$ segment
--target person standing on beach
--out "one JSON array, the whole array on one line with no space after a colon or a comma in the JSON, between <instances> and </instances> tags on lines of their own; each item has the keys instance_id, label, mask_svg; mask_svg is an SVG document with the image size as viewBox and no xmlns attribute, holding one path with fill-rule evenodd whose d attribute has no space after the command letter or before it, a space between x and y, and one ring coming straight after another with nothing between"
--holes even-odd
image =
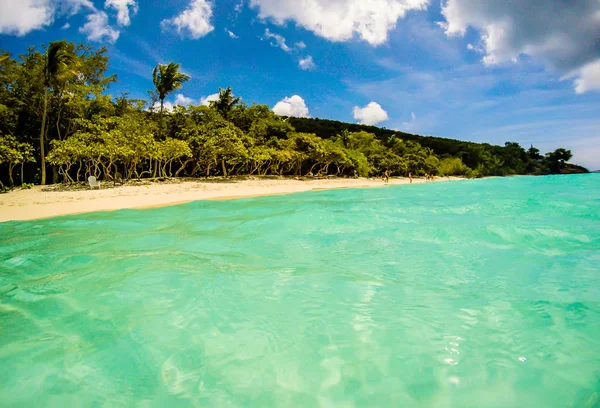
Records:
<instances>
[{"instance_id":1,"label":"person standing on beach","mask_svg":"<svg viewBox=\"0 0 600 408\"><path fill-rule=\"evenodd\" d=\"M387 184L389 181L389 170L386 170L384 174L384 180Z\"/></svg>"},{"instance_id":2,"label":"person standing on beach","mask_svg":"<svg viewBox=\"0 0 600 408\"><path fill-rule=\"evenodd\" d=\"M357 179L359 178L359 175L356 169L354 171L354 178Z\"/></svg>"},{"instance_id":3,"label":"person standing on beach","mask_svg":"<svg viewBox=\"0 0 600 408\"><path fill-rule=\"evenodd\" d=\"M413 181L412 177L412 173L410 172L409 171L409 176L408 174L410 181L411 184Z\"/></svg>"}]
</instances>

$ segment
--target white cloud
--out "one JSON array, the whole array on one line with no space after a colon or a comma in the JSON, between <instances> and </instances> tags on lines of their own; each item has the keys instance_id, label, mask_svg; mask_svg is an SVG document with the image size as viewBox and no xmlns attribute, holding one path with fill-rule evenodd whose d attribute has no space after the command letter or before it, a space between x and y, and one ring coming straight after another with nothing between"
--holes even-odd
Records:
<instances>
[{"instance_id":1,"label":"white cloud","mask_svg":"<svg viewBox=\"0 0 600 408\"><path fill-rule=\"evenodd\" d=\"M177 94L176 97L174 104L177 105L186 106L191 105L194 101L192 98L184 96L183 94Z\"/></svg>"},{"instance_id":2,"label":"white cloud","mask_svg":"<svg viewBox=\"0 0 600 408\"><path fill-rule=\"evenodd\" d=\"M214 93L216 94L212 94L205 97L201 97L200 102L201 106L202 105L208 106L209 105L211 101L215 101L219 99L219 93Z\"/></svg>"},{"instance_id":3,"label":"white cloud","mask_svg":"<svg viewBox=\"0 0 600 408\"><path fill-rule=\"evenodd\" d=\"M266 39L269 39L273 40L270 44L274 47L278 47L280 48L286 52L291 52L291 48L286 44L286 39L282 36L278 34L272 33L269 29L265 29L265 31L264 35Z\"/></svg>"},{"instance_id":4,"label":"white cloud","mask_svg":"<svg viewBox=\"0 0 600 408\"><path fill-rule=\"evenodd\" d=\"M179 34L194 39L199 39L215 29L211 23L212 13L212 5L206 0L191 0L191 1L187 8L175 18L163 20L161 23L161 28L166 29L173 26Z\"/></svg>"},{"instance_id":5,"label":"white cloud","mask_svg":"<svg viewBox=\"0 0 600 408\"><path fill-rule=\"evenodd\" d=\"M230 38L234 39L238 39L239 37L234 33L226 28L225 27L225 31L226 31Z\"/></svg>"},{"instance_id":6,"label":"white cloud","mask_svg":"<svg viewBox=\"0 0 600 408\"><path fill-rule=\"evenodd\" d=\"M164 111L168 112L172 112L174 108L174 104L168 101L165 101L163 104ZM160 111L161 103L160 101L156 101L153 106L153 110L158 111Z\"/></svg>"},{"instance_id":7,"label":"white cloud","mask_svg":"<svg viewBox=\"0 0 600 408\"><path fill-rule=\"evenodd\" d=\"M176 106L180 105L186 107L194 104L195 100L182 94L177 94L174 102L164 101L164 110L168 112L172 112ZM157 101L153 106L154 110L160 110L160 101Z\"/></svg>"},{"instance_id":8,"label":"white cloud","mask_svg":"<svg viewBox=\"0 0 600 408\"><path fill-rule=\"evenodd\" d=\"M416 116L414 112L411 112L411 120L408 122L403 122L403 129L400 131L410 131L414 129L416 122Z\"/></svg>"},{"instance_id":9,"label":"white cloud","mask_svg":"<svg viewBox=\"0 0 600 408\"><path fill-rule=\"evenodd\" d=\"M130 15L130 11L133 16L137 13L139 7L136 0L106 0L105 4L105 8L113 8L117 10L117 20L120 26L129 26L131 22Z\"/></svg>"},{"instance_id":10,"label":"white cloud","mask_svg":"<svg viewBox=\"0 0 600 408\"><path fill-rule=\"evenodd\" d=\"M304 42L300 41L300 42L295 43L295 46L296 48L301 50L306 48L306 44Z\"/></svg>"},{"instance_id":11,"label":"white cloud","mask_svg":"<svg viewBox=\"0 0 600 408\"><path fill-rule=\"evenodd\" d=\"M79 30L79 32L86 35L88 40L92 41L113 43L118 39L120 32L112 28L108 23L108 17L106 13L102 11L97 11L87 16L87 21Z\"/></svg>"},{"instance_id":12,"label":"white cloud","mask_svg":"<svg viewBox=\"0 0 600 408\"><path fill-rule=\"evenodd\" d=\"M245 2L245 0L240 0L236 5L234 9L235 13L238 14L242 12Z\"/></svg>"},{"instance_id":13,"label":"white cloud","mask_svg":"<svg viewBox=\"0 0 600 408\"><path fill-rule=\"evenodd\" d=\"M316 66L313 60L312 56L308 56L305 58L301 58L299 61L299 67L303 70L312 70L316 68Z\"/></svg>"},{"instance_id":14,"label":"white cloud","mask_svg":"<svg viewBox=\"0 0 600 408\"><path fill-rule=\"evenodd\" d=\"M49 0L20 0L16 1L2 0L0 3L0 34L9 34L22 36L34 30L43 28L53 22L54 10Z\"/></svg>"},{"instance_id":15,"label":"white cloud","mask_svg":"<svg viewBox=\"0 0 600 408\"><path fill-rule=\"evenodd\" d=\"M96 8L91 0L54 0L53 3L57 3L59 10L59 14L65 14L69 16L72 16L78 13L83 8L90 10L91 12L95 12Z\"/></svg>"},{"instance_id":16,"label":"white cloud","mask_svg":"<svg viewBox=\"0 0 600 408\"><path fill-rule=\"evenodd\" d=\"M374 125L388 119L388 114L377 102L371 102L362 108L355 106L353 110L354 119L359 120L361 124L370 125Z\"/></svg>"},{"instance_id":17,"label":"white cloud","mask_svg":"<svg viewBox=\"0 0 600 408\"><path fill-rule=\"evenodd\" d=\"M86 15L87 22L78 30L88 36L88 40L114 42L119 36L119 31L109 26L107 13L97 10L91 0L21 0L17 1L3 0L0 3L0 34L9 34L21 36L35 30L41 29L53 23L56 17L66 16L70 17L86 9L90 14ZM124 5L127 15L127 25L129 21L128 5L131 5L133 13L138 10L135 0L106 0L105 7L118 7L118 5ZM125 22L122 11L119 9L118 18L119 22ZM60 29L66 30L72 26L67 22Z\"/></svg>"},{"instance_id":18,"label":"white cloud","mask_svg":"<svg viewBox=\"0 0 600 408\"><path fill-rule=\"evenodd\" d=\"M295 21L297 25L301 26L323 37L333 41L344 41L352 39L355 35L374 46L386 42L388 32L394 28L398 19L403 18L409 10L425 10L430 0L319 0L250 0L250 5L259 9L259 17L265 19L272 19L275 23L283 25L286 21Z\"/></svg>"},{"instance_id":19,"label":"white cloud","mask_svg":"<svg viewBox=\"0 0 600 408\"><path fill-rule=\"evenodd\" d=\"M303 98L297 95L294 95L290 97L286 97L282 100L278 102L272 109L275 114L282 116L305 117L309 117L309 111L307 107Z\"/></svg>"},{"instance_id":20,"label":"white cloud","mask_svg":"<svg viewBox=\"0 0 600 408\"><path fill-rule=\"evenodd\" d=\"M584 66L579 73L579 78L575 80L575 91L579 94L584 93L588 91L595 90L600 90L600 58L594 62Z\"/></svg>"},{"instance_id":21,"label":"white cloud","mask_svg":"<svg viewBox=\"0 0 600 408\"><path fill-rule=\"evenodd\" d=\"M598 53L598 39L600 35L600 0L580 0L576 1L554 0L539 1L525 0L497 1L457 0L447 0L441 9L446 21L443 25L447 35L465 35L468 26L480 31L485 64L494 64L517 60L520 55L527 55L541 60L567 77L579 77L575 82L576 91L580 93L600 88L596 70L600 60Z\"/></svg>"}]
</instances>

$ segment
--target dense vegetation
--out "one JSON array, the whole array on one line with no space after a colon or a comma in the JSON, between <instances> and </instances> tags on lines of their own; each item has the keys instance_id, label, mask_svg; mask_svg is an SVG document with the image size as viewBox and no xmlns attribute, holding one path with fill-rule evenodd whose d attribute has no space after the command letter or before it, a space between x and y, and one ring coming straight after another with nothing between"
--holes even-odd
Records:
<instances>
[{"instance_id":1,"label":"dense vegetation","mask_svg":"<svg viewBox=\"0 0 600 408\"><path fill-rule=\"evenodd\" d=\"M308 173L327 175L350 176L356 171L363 176L379 175L387 170L393 175L422 174L480 176L536 173L543 174L586 170L566 163L572 157L569 150L560 149L542 156L533 146L527 151L515 142L497 146L415 135L380 128L319 119L278 117L265 105L246 105L228 89L221 90L219 99L208 106L177 106L171 111L164 109L164 99L190 79L179 71L179 64L158 65L152 73L153 88L147 101L128 98L126 94L114 98L108 95L109 86L118 80L115 75L107 76L108 60L105 49L59 41L52 43L41 52L32 47L17 58L8 53L0 53L0 184L61 182L70 183L84 180L90 175L105 179L155 177L257 175L304 175Z\"/></svg>"}]
</instances>

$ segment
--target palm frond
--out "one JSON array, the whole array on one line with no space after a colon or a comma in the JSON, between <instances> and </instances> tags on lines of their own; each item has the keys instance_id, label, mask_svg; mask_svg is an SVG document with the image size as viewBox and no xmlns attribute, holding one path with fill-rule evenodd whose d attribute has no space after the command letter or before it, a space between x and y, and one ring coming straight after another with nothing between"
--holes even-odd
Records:
<instances>
[{"instance_id":1,"label":"palm frond","mask_svg":"<svg viewBox=\"0 0 600 408\"><path fill-rule=\"evenodd\" d=\"M47 86L49 86L50 81L62 73L69 70L69 68L76 64L76 56L69 50L67 41L62 40L61 41L51 42L46 54L45 75L45 81Z\"/></svg>"},{"instance_id":2,"label":"palm frond","mask_svg":"<svg viewBox=\"0 0 600 408\"><path fill-rule=\"evenodd\" d=\"M189 80L189 76L183 73L179 72L180 64L172 62L168 64L158 64L153 71L153 81L161 99L164 99L168 94L174 90L181 88L182 84Z\"/></svg>"}]
</instances>

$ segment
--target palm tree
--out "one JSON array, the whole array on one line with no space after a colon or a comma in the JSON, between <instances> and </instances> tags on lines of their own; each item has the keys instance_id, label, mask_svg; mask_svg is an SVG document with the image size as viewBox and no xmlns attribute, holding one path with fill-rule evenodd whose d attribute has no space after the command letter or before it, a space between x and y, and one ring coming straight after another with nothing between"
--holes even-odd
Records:
<instances>
[{"instance_id":1,"label":"palm tree","mask_svg":"<svg viewBox=\"0 0 600 408\"><path fill-rule=\"evenodd\" d=\"M45 186L46 178L45 151L45 142L44 140L46 128L48 105L48 96L49 90L53 83L62 72L66 71L69 66L74 63L75 57L69 49L66 41L62 40L61 41L51 42L46 53L44 65L44 84L45 90L44 105L40 138L41 168L41 184Z\"/></svg>"},{"instance_id":2,"label":"palm tree","mask_svg":"<svg viewBox=\"0 0 600 408\"><path fill-rule=\"evenodd\" d=\"M239 97L234 97L232 93L232 89L229 87L225 89L219 88L219 99L210 102L210 106L216 109L223 117L223 118L227 119L228 113L232 110L234 106L240 102L241 98Z\"/></svg>"},{"instance_id":3,"label":"palm tree","mask_svg":"<svg viewBox=\"0 0 600 408\"><path fill-rule=\"evenodd\" d=\"M153 71L153 81L161 103L160 115L161 119L161 129L162 127L162 121L164 106L164 100L167 95L173 91L182 87L182 84L190 79L190 76L180 72L179 73L180 65L171 61L169 64L158 64Z\"/></svg>"}]
</instances>

